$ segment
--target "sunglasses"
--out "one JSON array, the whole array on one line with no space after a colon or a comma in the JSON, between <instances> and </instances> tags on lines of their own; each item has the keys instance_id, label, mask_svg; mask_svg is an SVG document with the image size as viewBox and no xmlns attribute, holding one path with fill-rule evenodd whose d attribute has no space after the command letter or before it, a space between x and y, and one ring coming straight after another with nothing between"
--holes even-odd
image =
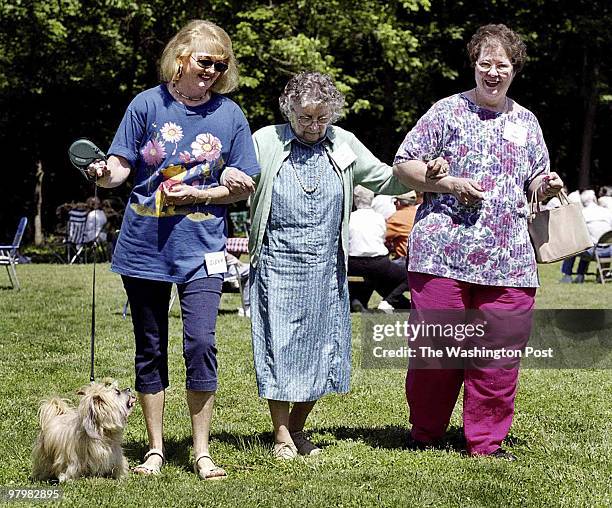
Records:
<instances>
[{"instance_id":1,"label":"sunglasses","mask_svg":"<svg viewBox=\"0 0 612 508\"><path fill-rule=\"evenodd\" d=\"M192 56L191 57L197 64L200 68L205 69L209 68L213 66L215 71L222 73L228 70L229 65L221 61L216 61L209 58L197 59Z\"/></svg>"}]
</instances>

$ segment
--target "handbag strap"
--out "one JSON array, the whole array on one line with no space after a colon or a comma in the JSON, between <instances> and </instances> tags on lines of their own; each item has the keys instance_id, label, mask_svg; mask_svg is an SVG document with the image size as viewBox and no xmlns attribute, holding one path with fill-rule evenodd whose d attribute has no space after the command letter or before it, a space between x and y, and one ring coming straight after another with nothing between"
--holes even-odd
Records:
<instances>
[{"instance_id":1,"label":"handbag strap","mask_svg":"<svg viewBox=\"0 0 612 508\"><path fill-rule=\"evenodd\" d=\"M571 204L569 200L568 196L565 191L561 190L557 196L559 199L562 205L567 205Z\"/></svg>"},{"instance_id":2,"label":"handbag strap","mask_svg":"<svg viewBox=\"0 0 612 508\"><path fill-rule=\"evenodd\" d=\"M537 199L537 195L538 191L537 190L532 193L529 205L529 223L534 219L536 214L542 212L541 206L541 202ZM557 196L562 206L566 206L570 204L569 199L565 191L561 190Z\"/></svg>"}]
</instances>

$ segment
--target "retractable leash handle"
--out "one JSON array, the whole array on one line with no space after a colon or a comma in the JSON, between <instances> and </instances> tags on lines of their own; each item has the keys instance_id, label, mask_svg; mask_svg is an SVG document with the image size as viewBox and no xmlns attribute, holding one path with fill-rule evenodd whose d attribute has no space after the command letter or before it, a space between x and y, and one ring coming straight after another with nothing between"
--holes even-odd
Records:
<instances>
[{"instance_id":1,"label":"retractable leash handle","mask_svg":"<svg viewBox=\"0 0 612 508\"><path fill-rule=\"evenodd\" d=\"M97 187L96 183L97 177L89 174L87 170L89 165L98 160L107 160L106 154L101 150L91 141L85 138L81 138L72 143L68 150L69 158L72 164L84 177L89 182L94 183L94 196L97 200ZM95 355L95 297L96 275L97 240L94 240L94 256L92 286L92 303L91 326L90 359L91 357L90 370L90 383L95 381L94 365ZM97 232L96 218L94 214L94 232Z\"/></svg>"},{"instance_id":2,"label":"retractable leash handle","mask_svg":"<svg viewBox=\"0 0 612 508\"><path fill-rule=\"evenodd\" d=\"M90 182L94 182L97 178L89 174L87 170L88 166L98 160L107 160L106 154L91 141L85 138L81 138L72 143L68 151L69 158L74 167Z\"/></svg>"}]
</instances>

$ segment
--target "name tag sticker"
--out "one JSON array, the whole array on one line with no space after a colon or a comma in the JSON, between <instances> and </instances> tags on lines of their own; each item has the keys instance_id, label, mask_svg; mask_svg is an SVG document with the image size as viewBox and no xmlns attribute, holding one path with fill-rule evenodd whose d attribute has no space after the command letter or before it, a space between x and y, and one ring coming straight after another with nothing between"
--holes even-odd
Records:
<instances>
[{"instance_id":1,"label":"name tag sticker","mask_svg":"<svg viewBox=\"0 0 612 508\"><path fill-rule=\"evenodd\" d=\"M330 154L332 158L341 170L345 170L349 166L355 161L357 157L348 144L345 143L335 150Z\"/></svg>"},{"instance_id":2,"label":"name tag sticker","mask_svg":"<svg viewBox=\"0 0 612 508\"><path fill-rule=\"evenodd\" d=\"M520 146L525 146L527 137L527 128L509 121L508 120L505 124L503 136L504 139L512 142Z\"/></svg>"},{"instance_id":3,"label":"name tag sticker","mask_svg":"<svg viewBox=\"0 0 612 508\"><path fill-rule=\"evenodd\" d=\"M227 273L227 266L224 252L223 251L219 252L209 253L205 254L205 259L206 267L208 275L223 273Z\"/></svg>"}]
</instances>

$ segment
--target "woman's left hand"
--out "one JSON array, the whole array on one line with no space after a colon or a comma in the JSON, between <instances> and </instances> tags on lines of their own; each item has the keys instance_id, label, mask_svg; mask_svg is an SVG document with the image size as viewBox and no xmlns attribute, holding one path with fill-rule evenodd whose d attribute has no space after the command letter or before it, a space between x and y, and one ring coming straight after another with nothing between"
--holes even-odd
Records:
<instances>
[{"instance_id":1,"label":"woman's left hand","mask_svg":"<svg viewBox=\"0 0 612 508\"><path fill-rule=\"evenodd\" d=\"M161 190L164 201L166 205L183 206L196 204L200 196L200 192L196 187L179 183L172 186L168 186L162 185Z\"/></svg>"},{"instance_id":2,"label":"woman's left hand","mask_svg":"<svg viewBox=\"0 0 612 508\"><path fill-rule=\"evenodd\" d=\"M543 177L542 182L539 189L540 199L546 199L555 196L562 190L564 184L562 180L559 175L555 172L551 172Z\"/></svg>"}]
</instances>

